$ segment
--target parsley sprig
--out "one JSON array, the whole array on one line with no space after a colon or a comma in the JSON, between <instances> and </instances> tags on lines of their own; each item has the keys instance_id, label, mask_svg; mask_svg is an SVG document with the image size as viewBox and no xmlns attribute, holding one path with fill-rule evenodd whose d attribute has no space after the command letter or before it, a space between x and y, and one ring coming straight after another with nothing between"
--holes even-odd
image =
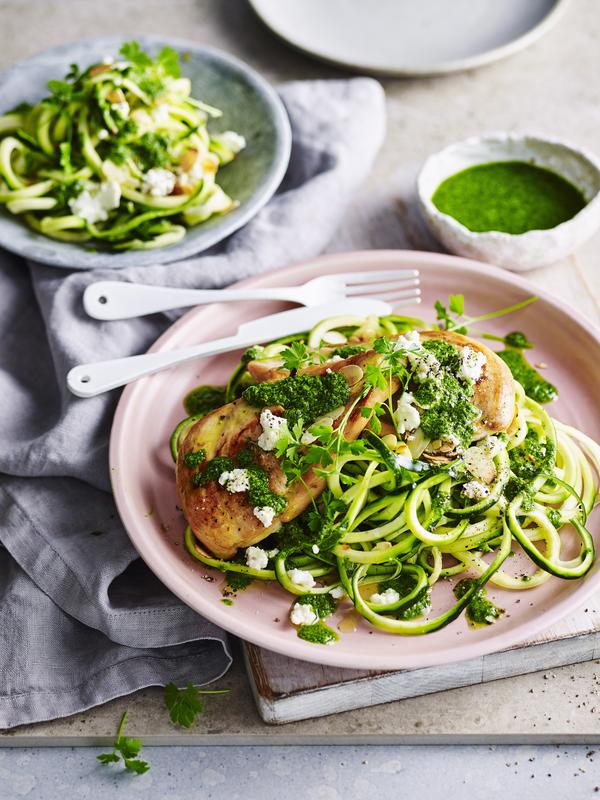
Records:
<instances>
[{"instance_id":1,"label":"parsley sprig","mask_svg":"<svg viewBox=\"0 0 600 800\"><path fill-rule=\"evenodd\" d=\"M164 699L172 722L184 728L191 728L198 716L204 709L202 695L208 695L227 694L230 689L216 690L202 689L189 682L185 688L179 689L174 683L170 682L165 687Z\"/></svg>"},{"instance_id":2,"label":"parsley sprig","mask_svg":"<svg viewBox=\"0 0 600 800\"><path fill-rule=\"evenodd\" d=\"M523 301L505 308L479 316L469 316L465 315L465 309L464 296L461 294L449 296L448 305L444 306L438 299L435 303L435 307L437 315L437 319L441 324L440 326L442 330L451 331L462 334L467 334L468 330L472 325L505 315L524 308L537 301L537 297L533 296Z\"/></svg>"},{"instance_id":3,"label":"parsley sprig","mask_svg":"<svg viewBox=\"0 0 600 800\"><path fill-rule=\"evenodd\" d=\"M282 351L281 358L283 362L283 366L291 372L299 370L311 363L311 355L305 344L299 341L293 342Z\"/></svg>"},{"instance_id":4,"label":"parsley sprig","mask_svg":"<svg viewBox=\"0 0 600 800\"><path fill-rule=\"evenodd\" d=\"M138 738L130 738L123 735L123 731L125 726L128 715L128 711L124 711L113 745L112 752L99 754L97 758L103 765L107 765L111 763L117 763L122 760L126 770L140 774L147 772L150 768L150 764L146 761L138 758L142 745L142 741Z\"/></svg>"}]
</instances>

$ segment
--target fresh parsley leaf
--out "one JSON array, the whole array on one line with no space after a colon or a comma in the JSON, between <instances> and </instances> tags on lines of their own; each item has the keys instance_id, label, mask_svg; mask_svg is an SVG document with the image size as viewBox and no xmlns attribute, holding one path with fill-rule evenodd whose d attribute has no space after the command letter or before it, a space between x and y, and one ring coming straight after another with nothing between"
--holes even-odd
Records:
<instances>
[{"instance_id":1,"label":"fresh parsley leaf","mask_svg":"<svg viewBox=\"0 0 600 800\"><path fill-rule=\"evenodd\" d=\"M203 710L203 704L202 695L215 694L226 694L230 690L211 690L201 689L195 686L190 681L184 689L179 689L174 683L170 682L165 687L164 699L172 722L182 727L189 728L193 725L197 717Z\"/></svg>"},{"instance_id":2,"label":"fresh parsley leaf","mask_svg":"<svg viewBox=\"0 0 600 800\"><path fill-rule=\"evenodd\" d=\"M71 101L73 94L73 87L68 81L55 80L53 79L48 81L47 85L52 95L52 100L61 104L65 104Z\"/></svg>"},{"instance_id":3,"label":"fresh parsley leaf","mask_svg":"<svg viewBox=\"0 0 600 800\"><path fill-rule=\"evenodd\" d=\"M114 762L120 762L120 756L115 753L104 753L97 756L97 758L101 763L106 764Z\"/></svg>"},{"instance_id":4,"label":"fresh parsley leaf","mask_svg":"<svg viewBox=\"0 0 600 800\"><path fill-rule=\"evenodd\" d=\"M310 354L305 344L299 341L291 343L281 354L284 367L291 372L296 371L303 368L306 364L310 362Z\"/></svg>"},{"instance_id":5,"label":"fresh parsley leaf","mask_svg":"<svg viewBox=\"0 0 600 800\"><path fill-rule=\"evenodd\" d=\"M148 54L141 49L139 42L134 40L123 44L119 51L122 56L136 66L141 67L147 67L152 65L152 60Z\"/></svg>"},{"instance_id":6,"label":"fresh parsley leaf","mask_svg":"<svg viewBox=\"0 0 600 800\"><path fill-rule=\"evenodd\" d=\"M112 752L99 754L96 758L103 764L117 763L122 759L126 770L141 774L147 772L150 768L149 763L139 758L138 758L142 745L141 739L137 738L130 738L123 735L123 732L127 718L129 712L125 711L122 717L113 746Z\"/></svg>"},{"instance_id":7,"label":"fresh parsley leaf","mask_svg":"<svg viewBox=\"0 0 600 800\"><path fill-rule=\"evenodd\" d=\"M365 368L365 383L373 388L385 391L388 385L387 380L381 368L373 364L367 364Z\"/></svg>"},{"instance_id":8,"label":"fresh parsley leaf","mask_svg":"<svg viewBox=\"0 0 600 800\"><path fill-rule=\"evenodd\" d=\"M157 62L168 76L176 79L180 77L181 73L179 62L179 57L176 51L167 46L162 49L158 54L157 58Z\"/></svg>"},{"instance_id":9,"label":"fresh parsley leaf","mask_svg":"<svg viewBox=\"0 0 600 800\"><path fill-rule=\"evenodd\" d=\"M464 312L464 297L461 293L457 295L449 295L449 310L455 314L461 316Z\"/></svg>"},{"instance_id":10,"label":"fresh parsley leaf","mask_svg":"<svg viewBox=\"0 0 600 800\"><path fill-rule=\"evenodd\" d=\"M449 331L453 330L458 333L467 334L467 328L451 316L454 315L458 317L463 316L464 310L464 295L450 295L448 303L448 307L446 307L437 299L434 305L437 319L442 322L442 329Z\"/></svg>"},{"instance_id":11,"label":"fresh parsley leaf","mask_svg":"<svg viewBox=\"0 0 600 800\"><path fill-rule=\"evenodd\" d=\"M82 73L78 65L74 63L71 63L69 71L66 76L66 80L74 82L78 81L82 74Z\"/></svg>"}]
</instances>

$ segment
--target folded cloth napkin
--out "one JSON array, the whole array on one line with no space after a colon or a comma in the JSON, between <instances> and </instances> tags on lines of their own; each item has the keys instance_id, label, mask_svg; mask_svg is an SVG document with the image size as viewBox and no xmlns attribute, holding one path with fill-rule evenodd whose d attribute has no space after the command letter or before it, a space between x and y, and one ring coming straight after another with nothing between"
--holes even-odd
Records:
<instances>
[{"instance_id":1,"label":"folded cloth napkin","mask_svg":"<svg viewBox=\"0 0 600 800\"><path fill-rule=\"evenodd\" d=\"M214 682L232 662L225 634L172 596L138 559L118 517L109 486L107 445L117 396L115 392L88 400L75 399L65 387L65 375L74 364L144 352L177 314L155 315L137 320L100 323L85 316L80 299L88 283L117 276L130 281L186 287L215 287L318 254L331 238L355 189L365 179L385 133L384 92L376 81L360 78L351 80L288 83L280 89L293 129L292 157L286 177L276 196L245 228L208 252L177 264L121 270L66 271L25 262L4 252L0 257L0 529L0 681L0 728L68 715L149 685Z\"/></svg>"}]
</instances>

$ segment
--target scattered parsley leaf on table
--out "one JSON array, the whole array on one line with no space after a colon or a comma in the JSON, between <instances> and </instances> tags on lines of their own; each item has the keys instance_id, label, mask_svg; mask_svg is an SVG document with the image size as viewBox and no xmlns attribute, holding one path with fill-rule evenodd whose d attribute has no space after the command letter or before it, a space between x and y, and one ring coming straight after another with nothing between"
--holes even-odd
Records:
<instances>
[{"instance_id":1,"label":"scattered parsley leaf on table","mask_svg":"<svg viewBox=\"0 0 600 800\"><path fill-rule=\"evenodd\" d=\"M189 682L185 688L179 689L173 682L166 684L164 697L166 706L168 710L172 722L182 727L189 728L193 725L197 717L203 710L203 701L201 695L214 694L224 694L229 692L229 689L221 690L212 690L200 689Z\"/></svg>"},{"instance_id":2,"label":"scattered parsley leaf on table","mask_svg":"<svg viewBox=\"0 0 600 800\"><path fill-rule=\"evenodd\" d=\"M135 738L130 738L123 735L123 730L129 713L125 711L122 717L113 746L112 752L99 754L97 758L102 764L106 765L112 763L117 763L122 759L126 770L141 774L147 772L150 768L149 763L139 758L138 758L142 745L141 739Z\"/></svg>"}]
</instances>

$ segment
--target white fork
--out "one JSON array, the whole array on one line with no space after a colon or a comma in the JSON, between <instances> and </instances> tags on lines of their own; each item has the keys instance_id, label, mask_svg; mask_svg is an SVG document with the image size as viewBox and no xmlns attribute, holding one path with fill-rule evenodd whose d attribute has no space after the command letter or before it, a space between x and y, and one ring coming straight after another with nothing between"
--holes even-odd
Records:
<instances>
[{"instance_id":1,"label":"white fork","mask_svg":"<svg viewBox=\"0 0 600 800\"><path fill-rule=\"evenodd\" d=\"M350 297L360 297L382 300L396 307L420 303L419 272L413 269L331 274L313 279L302 285L276 288L202 289L182 289L130 283L121 281L101 281L88 285L83 296L83 304L88 315L98 320L112 320L132 318L162 311L217 302L240 301L270 299L288 301L307 306L320 305Z\"/></svg>"}]
</instances>

